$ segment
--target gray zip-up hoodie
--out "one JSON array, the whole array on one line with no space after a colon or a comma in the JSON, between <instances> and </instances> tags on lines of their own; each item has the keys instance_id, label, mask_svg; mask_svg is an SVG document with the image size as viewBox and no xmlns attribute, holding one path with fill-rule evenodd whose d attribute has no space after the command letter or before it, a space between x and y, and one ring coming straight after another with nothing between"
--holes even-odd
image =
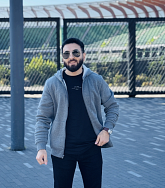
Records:
<instances>
[{"instance_id":1,"label":"gray zip-up hoodie","mask_svg":"<svg viewBox=\"0 0 165 188\"><path fill-rule=\"evenodd\" d=\"M52 155L62 158L64 154L65 142L66 132L65 132L67 116L68 116L68 94L66 85L62 73L65 68L59 70L55 75L51 77L46 81L41 99L38 107L37 116L37 120L35 128L35 143L37 146L37 150L46 149L46 145L48 140L48 131L50 128L50 143L51 151ZM119 107L117 103L113 93L110 89L107 83L103 80L102 76L99 75L93 72L83 64L84 73L83 71L83 76L82 93L85 105L95 133L98 135L104 126L108 128L113 129L118 118L119 111ZM104 124L103 123L101 109L101 105L103 105L106 116ZM113 147L111 140L110 139L109 142L101 147Z\"/></svg>"}]
</instances>

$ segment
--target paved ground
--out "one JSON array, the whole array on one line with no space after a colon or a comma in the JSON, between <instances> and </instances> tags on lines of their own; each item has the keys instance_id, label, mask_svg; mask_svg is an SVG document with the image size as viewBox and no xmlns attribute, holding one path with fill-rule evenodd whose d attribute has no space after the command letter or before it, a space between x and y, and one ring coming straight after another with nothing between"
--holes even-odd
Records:
<instances>
[{"instance_id":1,"label":"paved ground","mask_svg":"<svg viewBox=\"0 0 165 188\"><path fill-rule=\"evenodd\" d=\"M165 98L118 98L117 100L120 105L120 117L112 136L112 140L114 144L114 148L104 149L102 150L104 163L103 168L103 188L151 188L149 187L161 188L165 188ZM53 183L52 166L50 156L50 150L49 146L47 147L48 155L48 165L40 166L35 159L36 155L36 147L34 143L34 132L35 118L38 102L39 104L39 99L25 98L25 142L26 150L19 152L15 152L8 149L10 146L10 123L11 125L10 116L10 98L0 97L0 188L12 187L49 188L53 188ZM74 179L73 188L83 188L82 180L79 169L77 167Z\"/></svg>"}]
</instances>

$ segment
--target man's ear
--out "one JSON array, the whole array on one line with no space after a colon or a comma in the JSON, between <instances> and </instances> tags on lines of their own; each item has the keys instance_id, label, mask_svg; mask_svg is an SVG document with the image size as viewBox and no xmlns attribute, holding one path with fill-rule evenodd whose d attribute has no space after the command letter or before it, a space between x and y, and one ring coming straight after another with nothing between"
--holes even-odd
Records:
<instances>
[{"instance_id":1,"label":"man's ear","mask_svg":"<svg viewBox=\"0 0 165 188\"><path fill-rule=\"evenodd\" d=\"M83 61L85 61L86 53L84 51L83 56Z\"/></svg>"}]
</instances>

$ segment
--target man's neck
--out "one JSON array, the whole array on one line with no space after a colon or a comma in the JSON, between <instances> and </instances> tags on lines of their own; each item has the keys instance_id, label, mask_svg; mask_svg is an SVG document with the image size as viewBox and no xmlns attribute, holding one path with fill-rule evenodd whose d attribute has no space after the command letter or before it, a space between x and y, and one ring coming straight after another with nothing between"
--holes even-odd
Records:
<instances>
[{"instance_id":1,"label":"man's neck","mask_svg":"<svg viewBox=\"0 0 165 188\"><path fill-rule=\"evenodd\" d=\"M73 72L72 72L67 69L66 69L65 73L70 76L76 76L82 73L83 70L82 65L77 71Z\"/></svg>"}]
</instances>

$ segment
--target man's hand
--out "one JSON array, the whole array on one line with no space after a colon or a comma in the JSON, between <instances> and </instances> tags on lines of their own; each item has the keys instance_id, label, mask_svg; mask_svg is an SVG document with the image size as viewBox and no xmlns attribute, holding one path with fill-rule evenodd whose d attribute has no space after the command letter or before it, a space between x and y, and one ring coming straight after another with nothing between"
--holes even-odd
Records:
<instances>
[{"instance_id":1,"label":"man's hand","mask_svg":"<svg viewBox=\"0 0 165 188\"><path fill-rule=\"evenodd\" d=\"M36 159L40 165L44 164L47 165L47 161L48 163L47 158L47 153L45 149L41 149L43 150L39 150L37 154Z\"/></svg>"},{"instance_id":2,"label":"man's hand","mask_svg":"<svg viewBox=\"0 0 165 188\"><path fill-rule=\"evenodd\" d=\"M107 143L109 142L109 138L110 136L108 132L104 130L103 130L98 134L95 144L98 146L102 146Z\"/></svg>"}]
</instances>

